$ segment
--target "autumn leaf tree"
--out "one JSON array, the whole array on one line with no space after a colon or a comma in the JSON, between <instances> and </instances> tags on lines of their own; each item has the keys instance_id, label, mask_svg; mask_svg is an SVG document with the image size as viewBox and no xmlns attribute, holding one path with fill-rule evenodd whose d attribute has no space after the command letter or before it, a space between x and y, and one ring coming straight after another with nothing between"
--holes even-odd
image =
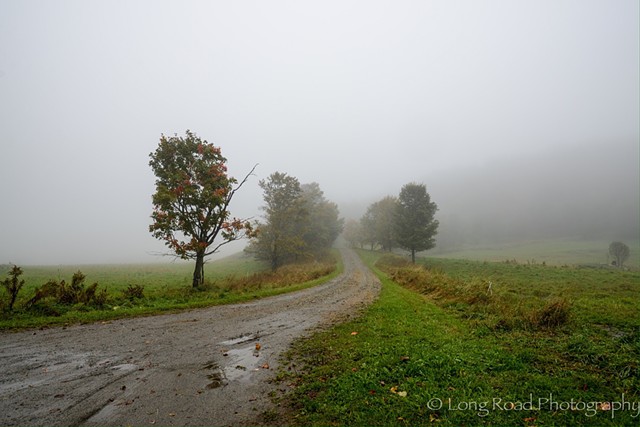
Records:
<instances>
[{"instance_id":1,"label":"autumn leaf tree","mask_svg":"<svg viewBox=\"0 0 640 427\"><path fill-rule=\"evenodd\" d=\"M402 188L397 200L395 222L395 238L400 247L411 252L412 263L415 263L415 254L417 252L429 249L435 247L435 237L439 223L434 217L437 210L437 205L432 202L424 184L408 183Z\"/></svg>"},{"instance_id":2,"label":"autumn leaf tree","mask_svg":"<svg viewBox=\"0 0 640 427\"><path fill-rule=\"evenodd\" d=\"M254 170L256 166L239 182L227 174L226 158L222 156L220 148L200 138L187 129L185 137L161 135L160 141L156 151L150 154L150 165L156 177L155 192L152 197L153 206L152 221L149 230L155 238L162 240L172 253L181 258L196 260L192 284L194 288L199 287L204 283L204 268L205 258L216 252L224 245L242 238L252 236L254 231L250 221L230 217L229 205L234 195L245 183Z\"/></svg>"}]
</instances>

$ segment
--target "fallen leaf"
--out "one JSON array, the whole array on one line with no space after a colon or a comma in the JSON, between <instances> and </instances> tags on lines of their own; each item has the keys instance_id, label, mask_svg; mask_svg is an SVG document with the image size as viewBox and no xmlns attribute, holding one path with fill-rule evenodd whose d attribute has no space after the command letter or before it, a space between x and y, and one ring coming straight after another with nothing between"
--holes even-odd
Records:
<instances>
[{"instance_id":1,"label":"fallen leaf","mask_svg":"<svg viewBox=\"0 0 640 427\"><path fill-rule=\"evenodd\" d=\"M269 365L270 364L266 363L262 365L261 368L264 369L270 369Z\"/></svg>"},{"instance_id":2,"label":"fallen leaf","mask_svg":"<svg viewBox=\"0 0 640 427\"><path fill-rule=\"evenodd\" d=\"M390 392L396 394L397 394L397 386L393 386L395 387L391 387Z\"/></svg>"},{"instance_id":3,"label":"fallen leaf","mask_svg":"<svg viewBox=\"0 0 640 427\"><path fill-rule=\"evenodd\" d=\"M255 348L258 352L261 348L261 344L260 343L257 343L255 344Z\"/></svg>"},{"instance_id":4,"label":"fallen leaf","mask_svg":"<svg viewBox=\"0 0 640 427\"><path fill-rule=\"evenodd\" d=\"M407 392L405 391L399 391L401 392L397 392L397 395L401 397L405 397L407 396Z\"/></svg>"},{"instance_id":5,"label":"fallen leaf","mask_svg":"<svg viewBox=\"0 0 640 427\"><path fill-rule=\"evenodd\" d=\"M352 334L350 335L354 336L358 334L358 332L355 331L350 333Z\"/></svg>"},{"instance_id":6,"label":"fallen leaf","mask_svg":"<svg viewBox=\"0 0 640 427\"><path fill-rule=\"evenodd\" d=\"M354 366L351 370L353 371L351 372L357 372L357 368L355 367Z\"/></svg>"},{"instance_id":7,"label":"fallen leaf","mask_svg":"<svg viewBox=\"0 0 640 427\"><path fill-rule=\"evenodd\" d=\"M409 361L410 359L410 357L408 356L401 356L400 359L400 361L405 362Z\"/></svg>"},{"instance_id":8,"label":"fallen leaf","mask_svg":"<svg viewBox=\"0 0 640 427\"><path fill-rule=\"evenodd\" d=\"M172 417L176 416L176 413L170 413L168 414L171 418Z\"/></svg>"}]
</instances>

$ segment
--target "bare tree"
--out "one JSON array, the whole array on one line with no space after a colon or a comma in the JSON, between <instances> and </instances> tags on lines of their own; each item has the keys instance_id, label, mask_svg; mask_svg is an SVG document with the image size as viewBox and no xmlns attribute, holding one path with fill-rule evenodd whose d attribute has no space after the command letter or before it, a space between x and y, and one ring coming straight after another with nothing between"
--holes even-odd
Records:
<instances>
[{"instance_id":1,"label":"bare tree","mask_svg":"<svg viewBox=\"0 0 640 427\"><path fill-rule=\"evenodd\" d=\"M612 242L609 246L609 254L615 259L614 262L617 267L622 268L625 261L629 258L630 252L629 247L625 244L621 242Z\"/></svg>"}]
</instances>

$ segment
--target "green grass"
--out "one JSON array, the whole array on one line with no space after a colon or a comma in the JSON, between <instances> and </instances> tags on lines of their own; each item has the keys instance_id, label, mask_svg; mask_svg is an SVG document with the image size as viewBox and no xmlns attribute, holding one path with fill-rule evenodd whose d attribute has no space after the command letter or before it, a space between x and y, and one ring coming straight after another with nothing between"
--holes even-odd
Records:
<instances>
[{"instance_id":1,"label":"green grass","mask_svg":"<svg viewBox=\"0 0 640 427\"><path fill-rule=\"evenodd\" d=\"M14 312L0 311L0 329L18 329L111 320L120 318L149 315L240 302L282 294L311 287L329 280L339 274L343 268L339 255L334 254L335 263L312 263L285 267L277 274L271 274L266 264L244 256L233 256L205 265L205 286L201 289L193 289L191 285L193 265L186 263L131 265L91 265L48 267L23 267L25 284L21 291ZM94 282L98 282L98 289L107 288L107 303L102 307L79 304L69 306L57 304L49 299L29 310L24 309L25 302L34 295L35 289L49 280L64 280L69 283L74 272L79 270L86 275L85 287ZM144 286L144 298L129 300L124 293L130 284ZM0 289L0 297L6 301L7 295L4 289ZM9 268L1 272L4 279Z\"/></svg>"},{"instance_id":2,"label":"green grass","mask_svg":"<svg viewBox=\"0 0 640 427\"><path fill-rule=\"evenodd\" d=\"M493 261L516 260L521 263L544 263L552 265L565 265L586 264L599 265L608 264L611 260L608 256L608 248L611 241L597 240L557 239L555 240L531 241L487 247L472 247L454 250L442 251L433 251L429 256L440 258L477 260L482 261ZM635 240L626 242L630 248L631 254L625 265L633 269L640 269L640 241Z\"/></svg>"},{"instance_id":3,"label":"green grass","mask_svg":"<svg viewBox=\"0 0 640 427\"><path fill-rule=\"evenodd\" d=\"M287 398L291 403L294 423L301 425L583 425L638 425L638 406L640 402L640 323L640 278L637 273L515 265L429 259L428 263L436 273L432 276L455 286L475 283L483 285L489 281L505 287L507 294L515 293L514 301L539 307L553 293L570 300L571 317L569 322L553 329L496 328L490 313L472 304L462 293L458 301L444 293L424 294L399 286L378 270L383 286L380 297L359 319L335 327L298 342L290 354L289 371L280 377L295 388ZM633 410L607 411L592 402L622 402L622 394ZM372 266L380 254L360 252L367 263ZM573 401L577 411L566 408Z\"/></svg>"},{"instance_id":4,"label":"green grass","mask_svg":"<svg viewBox=\"0 0 640 427\"><path fill-rule=\"evenodd\" d=\"M23 266L24 273L22 277L26 283L23 292L28 293L49 280L64 280L68 282L74 273L80 270L86 275L89 283L98 282L101 287L105 287L111 292L121 292L129 285L145 285L145 292L151 294L163 294L167 289L187 288L191 285L194 266L193 262L178 261L173 262L149 264L77 265L47 266ZM231 275L239 276L257 273L268 270L269 266L265 263L239 253L216 261L205 263L205 277L207 281L213 282L221 280ZM0 271L2 277L6 276L6 271Z\"/></svg>"}]
</instances>

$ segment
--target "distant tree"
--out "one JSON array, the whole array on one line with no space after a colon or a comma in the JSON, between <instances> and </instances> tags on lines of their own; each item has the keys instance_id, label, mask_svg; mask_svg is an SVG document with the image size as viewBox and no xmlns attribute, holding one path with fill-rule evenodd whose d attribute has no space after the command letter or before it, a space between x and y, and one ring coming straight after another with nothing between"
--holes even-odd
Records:
<instances>
[{"instance_id":1,"label":"distant tree","mask_svg":"<svg viewBox=\"0 0 640 427\"><path fill-rule=\"evenodd\" d=\"M326 199L323 192L320 188L319 183L301 184L302 196L305 208L309 214L309 225L303 237L308 249L317 253L327 250L331 247L342 230L344 226L344 220L339 217L339 211L336 204Z\"/></svg>"},{"instance_id":2,"label":"distant tree","mask_svg":"<svg viewBox=\"0 0 640 427\"><path fill-rule=\"evenodd\" d=\"M431 201L425 185L414 183L409 183L402 188L397 202L395 222L395 236L399 246L411 252L412 263L415 263L415 252L422 251L435 247L435 235L437 234L438 222L434 217L437 210L437 205Z\"/></svg>"},{"instance_id":3,"label":"distant tree","mask_svg":"<svg viewBox=\"0 0 640 427\"><path fill-rule=\"evenodd\" d=\"M298 179L285 173L275 172L265 180L261 180L259 184L264 192L264 223L259 223L257 227L257 234L253 239L248 251L253 253L258 258L269 262L273 271L284 264L304 257L307 252L307 245L303 235L308 231L310 222L310 214L306 207L302 189Z\"/></svg>"},{"instance_id":4,"label":"distant tree","mask_svg":"<svg viewBox=\"0 0 640 427\"><path fill-rule=\"evenodd\" d=\"M285 264L305 259L311 259L323 253L330 248L343 229L343 221L340 217L337 205L327 200L317 183L305 184L301 185L296 178L280 172L275 172L259 183L264 192L264 222L257 224L257 233L247 250L258 258L269 262L273 271Z\"/></svg>"},{"instance_id":5,"label":"distant tree","mask_svg":"<svg viewBox=\"0 0 640 427\"><path fill-rule=\"evenodd\" d=\"M236 218L230 218L229 205L234 195L244 184L255 168L250 171L240 183L235 178L227 176L226 158L222 156L220 148L216 147L187 130L185 137L168 137L161 135L160 142L156 151L150 154L150 165L156 177L156 190L152 198L154 209L152 215L153 223L148 227L153 236L163 241L173 253L183 259L192 259L196 261L192 283L193 287L200 287L204 282L204 258L214 253L222 246L230 242L252 235L253 230L249 221ZM219 236L221 241L215 244Z\"/></svg>"},{"instance_id":6,"label":"distant tree","mask_svg":"<svg viewBox=\"0 0 640 427\"><path fill-rule=\"evenodd\" d=\"M9 294L9 305L8 307L9 311L12 311L16 300L19 293L25 282L24 280L20 280L19 278L23 273L22 269L14 264L12 268L8 275L9 277L4 280L0 282Z\"/></svg>"},{"instance_id":7,"label":"distant tree","mask_svg":"<svg viewBox=\"0 0 640 427\"><path fill-rule=\"evenodd\" d=\"M380 200L371 204L368 208L366 213L361 219L361 224L364 229L364 233L366 237L366 241L371 243L372 250L375 245L380 245L383 250L390 251L396 246L395 237L394 221L396 210L396 205L397 201L395 197L388 196Z\"/></svg>"},{"instance_id":8,"label":"distant tree","mask_svg":"<svg viewBox=\"0 0 640 427\"><path fill-rule=\"evenodd\" d=\"M377 242L380 244L383 250L390 251L396 246L395 228L394 225L395 215L397 207L397 199L392 196L388 196L373 204L376 219L375 224L375 234Z\"/></svg>"},{"instance_id":9,"label":"distant tree","mask_svg":"<svg viewBox=\"0 0 640 427\"><path fill-rule=\"evenodd\" d=\"M622 268L624 263L628 258L630 254L630 250L628 246L621 242L612 242L609 246L609 253L615 260L615 265L620 268Z\"/></svg>"},{"instance_id":10,"label":"distant tree","mask_svg":"<svg viewBox=\"0 0 640 427\"><path fill-rule=\"evenodd\" d=\"M373 251L377 243L376 232L375 234L376 226L376 218L374 214L374 210L369 207L363 216L361 217L360 222L361 236L363 244L368 244L371 250Z\"/></svg>"},{"instance_id":11,"label":"distant tree","mask_svg":"<svg viewBox=\"0 0 640 427\"><path fill-rule=\"evenodd\" d=\"M365 242L363 234L363 230L360 222L353 219L348 219L344 226L343 235L345 239L353 247L358 247L362 248Z\"/></svg>"}]
</instances>

